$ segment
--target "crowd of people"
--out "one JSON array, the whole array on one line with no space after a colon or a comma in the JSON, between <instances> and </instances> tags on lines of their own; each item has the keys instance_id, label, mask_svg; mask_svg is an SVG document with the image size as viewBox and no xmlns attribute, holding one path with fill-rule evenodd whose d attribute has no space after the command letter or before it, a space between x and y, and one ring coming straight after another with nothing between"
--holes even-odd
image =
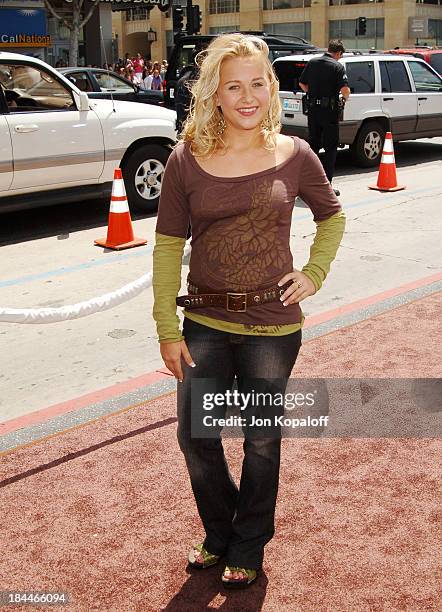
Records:
<instances>
[{"instance_id":1,"label":"crowd of people","mask_svg":"<svg viewBox=\"0 0 442 612\"><path fill-rule=\"evenodd\" d=\"M105 66L138 85L143 89L162 90L162 86L167 69L167 61L163 60L162 62L149 60L144 59L141 53L137 53L135 57L131 57L130 53L126 53L124 59L119 61L114 65L107 65Z\"/></svg>"},{"instance_id":2,"label":"crowd of people","mask_svg":"<svg viewBox=\"0 0 442 612\"><path fill-rule=\"evenodd\" d=\"M111 71L113 71L140 86L141 89L148 90L148 89L161 91L168 65L167 60L160 61L154 61L143 58L142 54L138 52L133 58L130 53L126 53L124 59L120 59L113 64L104 63L102 67ZM60 59L55 64L55 68L66 67L67 63ZM88 67L97 68L100 66L94 65L88 65Z\"/></svg>"}]
</instances>

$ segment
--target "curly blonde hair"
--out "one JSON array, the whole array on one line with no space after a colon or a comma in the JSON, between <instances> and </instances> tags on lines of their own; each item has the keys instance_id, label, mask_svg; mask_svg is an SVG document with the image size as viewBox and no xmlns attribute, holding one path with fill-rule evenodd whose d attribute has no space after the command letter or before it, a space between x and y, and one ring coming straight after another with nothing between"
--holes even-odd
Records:
<instances>
[{"instance_id":1,"label":"curly blonde hair","mask_svg":"<svg viewBox=\"0 0 442 612\"><path fill-rule=\"evenodd\" d=\"M184 124L179 143L190 141L192 153L197 156L208 157L216 151L226 147L218 126L223 119L222 111L217 105L215 95L219 87L221 66L224 60L231 57L259 57L263 59L267 77L270 83L270 104L268 116L261 126L261 133L264 137L265 149L274 150L276 143L276 137L281 128L280 118L281 112L281 106L278 93L279 88L277 80L268 57L269 51L267 44L261 39L255 36L235 33L222 35L214 39L207 49L198 53L195 60L199 68L199 77L190 88L192 96L189 113Z\"/></svg>"}]
</instances>

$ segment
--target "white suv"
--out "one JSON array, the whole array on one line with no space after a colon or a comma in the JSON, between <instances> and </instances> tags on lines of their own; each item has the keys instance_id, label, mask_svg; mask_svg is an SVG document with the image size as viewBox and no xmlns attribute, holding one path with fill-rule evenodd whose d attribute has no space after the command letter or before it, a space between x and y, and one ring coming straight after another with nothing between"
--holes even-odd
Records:
<instances>
[{"instance_id":1,"label":"white suv","mask_svg":"<svg viewBox=\"0 0 442 612\"><path fill-rule=\"evenodd\" d=\"M79 90L71 81L42 61L23 55L0 51L0 212L60 202L74 201L109 195L114 169L121 166L130 205L142 211L154 211L158 204L164 167L176 138L175 124L176 112L158 106L110 100L89 100L87 94Z\"/></svg>"},{"instance_id":2,"label":"white suv","mask_svg":"<svg viewBox=\"0 0 442 612\"><path fill-rule=\"evenodd\" d=\"M340 126L340 144L349 146L358 165L368 167L377 165L380 160L385 133L390 130L395 141L442 136L442 78L425 61L412 56L395 56L384 54L347 54L339 61L345 66L351 92ZM280 83L280 96L283 109L281 120L283 133L296 135L308 139L307 117L302 113L302 92L299 86L299 78L307 62L319 54L307 54L279 58L272 64Z\"/></svg>"}]
</instances>

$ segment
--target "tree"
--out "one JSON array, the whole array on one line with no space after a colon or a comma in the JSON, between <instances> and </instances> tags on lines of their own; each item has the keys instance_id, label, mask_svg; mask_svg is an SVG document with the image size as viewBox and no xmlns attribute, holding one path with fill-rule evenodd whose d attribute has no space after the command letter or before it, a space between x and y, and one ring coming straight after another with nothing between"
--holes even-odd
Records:
<instances>
[{"instance_id":1,"label":"tree","mask_svg":"<svg viewBox=\"0 0 442 612\"><path fill-rule=\"evenodd\" d=\"M70 30L69 64L72 66L78 66L78 46L79 34L81 30L87 23L90 19L100 0L93 0L89 9L83 17L83 10L84 0L65 0L66 4L71 7L71 14L59 14L50 0L44 0L47 8L53 16Z\"/></svg>"}]
</instances>

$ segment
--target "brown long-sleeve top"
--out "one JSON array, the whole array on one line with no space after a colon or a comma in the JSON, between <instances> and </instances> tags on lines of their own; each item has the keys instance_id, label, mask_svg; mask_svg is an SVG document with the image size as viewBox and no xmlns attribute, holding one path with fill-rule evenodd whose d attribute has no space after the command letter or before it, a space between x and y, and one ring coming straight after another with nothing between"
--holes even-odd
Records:
<instances>
[{"instance_id":1,"label":"brown long-sleeve top","mask_svg":"<svg viewBox=\"0 0 442 612\"><path fill-rule=\"evenodd\" d=\"M345 217L318 158L305 141L294 137L294 150L290 158L272 168L245 176L229 178L212 176L201 168L190 151L189 143L179 144L169 158L164 175L157 222L153 266L154 314L160 341L177 341L181 339L175 301L181 282L181 263L189 222L192 228L192 247L187 282L198 287L201 292L245 292L272 287L286 274L293 271L293 260L290 248L291 219L295 198L299 194L312 211L317 231L308 262L302 270L319 289L328 272L342 237L345 224ZM214 328L232 332L266 335L281 335L293 332L301 326L303 318L299 304L284 306L279 301L247 308L245 313L230 312L214 306L184 312L185 316Z\"/></svg>"}]
</instances>

